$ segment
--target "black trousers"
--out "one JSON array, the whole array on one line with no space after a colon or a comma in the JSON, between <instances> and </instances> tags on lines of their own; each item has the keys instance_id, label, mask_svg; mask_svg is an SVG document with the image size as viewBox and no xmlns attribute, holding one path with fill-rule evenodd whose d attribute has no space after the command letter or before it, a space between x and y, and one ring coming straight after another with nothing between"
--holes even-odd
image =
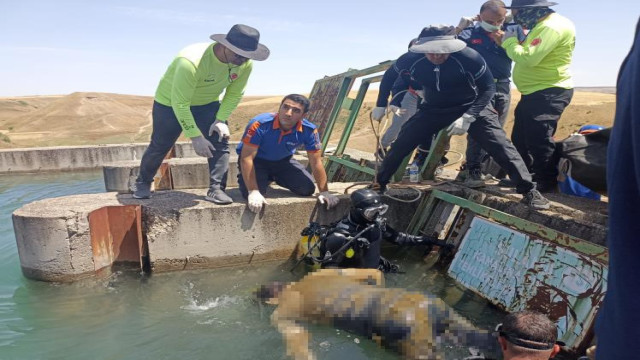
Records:
<instances>
[{"instance_id":1,"label":"black trousers","mask_svg":"<svg viewBox=\"0 0 640 360\"><path fill-rule=\"evenodd\" d=\"M163 105L154 101L152 113L153 125L150 144L142 156L139 173L136 182L151 183L163 160L182 132L182 129L171 107ZM227 138L220 141L218 134L214 132L212 136L208 135L209 129L215 120L220 105L218 101L199 106L191 106L190 110L198 127L205 138L211 142L215 149L212 157L208 159L210 178L210 189L226 189L229 157L229 146Z\"/></svg>"},{"instance_id":2,"label":"black trousers","mask_svg":"<svg viewBox=\"0 0 640 360\"><path fill-rule=\"evenodd\" d=\"M505 132L499 123L498 114L489 104L471 125L468 132L469 136L475 140L508 174L516 183L516 192L525 193L535 188L535 184L523 160L512 143L507 140ZM453 109L449 111L440 111L424 107L404 124L397 139L392 145L390 150L385 158L377 175L377 181L382 185L388 184L391 177L395 172L402 161L417 145L429 142L432 136L460 117L468 108Z\"/></svg>"},{"instance_id":3,"label":"black trousers","mask_svg":"<svg viewBox=\"0 0 640 360\"><path fill-rule=\"evenodd\" d=\"M573 89L549 88L527 95L523 95L515 110L515 119L511 139L533 176L534 180L544 187L554 186L557 182L557 160L555 156L555 144L553 137L556 131L558 121L573 97Z\"/></svg>"}]
</instances>

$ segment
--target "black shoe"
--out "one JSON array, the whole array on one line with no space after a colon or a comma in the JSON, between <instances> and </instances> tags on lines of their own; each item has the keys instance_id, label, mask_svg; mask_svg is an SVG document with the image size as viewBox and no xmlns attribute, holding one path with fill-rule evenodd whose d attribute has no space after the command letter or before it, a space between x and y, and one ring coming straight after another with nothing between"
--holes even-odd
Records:
<instances>
[{"instance_id":1,"label":"black shoe","mask_svg":"<svg viewBox=\"0 0 640 360\"><path fill-rule=\"evenodd\" d=\"M137 182L130 188L133 192L133 198L140 199L149 199L151 196L151 183L141 182Z\"/></svg>"},{"instance_id":2,"label":"black shoe","mask_svg":"<svg viewBox=\"0 0 640 360\"><path fill-rule=\"evenodd\" d=\"M464 185L470 188L476 188L483 187L486 185L480 168L472 168L474 169L469 169L468 172L467 176L463 184Z\"/></svg>"},{"instance_id":3,"label":"black shoe","mask_svg":"<svg viewBox=\"0 0 640 360\"><path fill-rule=\"evenodd\" d=\"M377 183L372 183L374 184L369 184L366 188L377 192L381 195L383 195L386 190L386 185L384 185Z\"/></svg>"},{"instance_id":4,"label":"black shoe","mask_svg":"<svg viewBox=\"0 0 640 360\"><path fill-rule=\"evenodd\" d=\"M497 186L504 187L516 188L516 182L508 178L503 178L498 182Z\"/></svg>"},{"instance_id":5,"label":"black shoe","mask_svg":"<svg viewBox=\"0 0 640 360\"><path fill-rule=\"evenodd\" d=\"M550 201L543 196L537 189L533 189L523 195L523 199L519 202L526 204L530 207L534 209L541 210L550 209Z\"/></svg>"}]
</instances>

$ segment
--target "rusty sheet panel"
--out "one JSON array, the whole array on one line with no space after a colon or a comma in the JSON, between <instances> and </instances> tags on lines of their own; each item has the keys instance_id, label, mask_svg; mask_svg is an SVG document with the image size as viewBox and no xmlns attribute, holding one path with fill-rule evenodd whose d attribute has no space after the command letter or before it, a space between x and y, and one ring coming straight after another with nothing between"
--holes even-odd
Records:
<instances>
[{"instance_id":1,"label":"rusty sheet panel","mask_svg":"<svg viewBox=\"0 0 640 360\"><path fill-rule=\"evenodd\" d=\"M316 81L310 95L311 104L310 105L308 120L318 126L318 130L320 134L324 134L324 131L334 107L337 106L336 101L337 101L346 76L343 74L333 76L324 78Z\"/></svg>"},{"instance_id":2,"label":"rusty sheet panel","mask_svg":"<svg viewBox=\"0 0 640 360\"><path fill-rule=\"evenodd\" d=\"M476 216L472 221L449 269L449 274L463 285L510 312L518 311L526 309L539 311L548 315L558 325L559 337L572 350L584 348L591 337L591 329L606 291L607 266L581 253L561 247L556 244L538 239Z\"/></svg>"}]
</instances>

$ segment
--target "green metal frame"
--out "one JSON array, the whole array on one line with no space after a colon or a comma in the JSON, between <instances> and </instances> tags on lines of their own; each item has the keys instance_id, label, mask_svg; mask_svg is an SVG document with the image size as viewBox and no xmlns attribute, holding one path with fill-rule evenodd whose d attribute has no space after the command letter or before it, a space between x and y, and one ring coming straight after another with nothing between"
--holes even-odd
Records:
<instances>
[{"instance_id":1,"label":"green metal frame","mask_svg":"<svg viewBox=\"0 0 640 360\"><path fill-rule=\"evenodd\" d=\"M608 264L608 252L607 248L561 232L533 222L515 216L442 191L433 189L429 197L424 198L409 225L407 231L413 234L417 234L433 214L433 209L439 200L447 202L468 210L476 214L523 232L529 233L538 237L555 243L563 247L569 248Z\"/></svg>"}]
</instances>

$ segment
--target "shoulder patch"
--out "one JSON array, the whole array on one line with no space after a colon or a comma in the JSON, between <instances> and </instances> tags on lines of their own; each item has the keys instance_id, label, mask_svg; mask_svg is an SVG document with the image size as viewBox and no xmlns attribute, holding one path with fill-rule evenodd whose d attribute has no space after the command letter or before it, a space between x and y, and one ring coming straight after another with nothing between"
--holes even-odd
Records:
<instances>
[{"instance_id":1,"label":"shoulder patch","mask_svg":"<svg viewBox=\"0 0 640 360\"><path fill-rule=\"evenodd\" d=\"M530 46L535 46L539 45L542 41L541 38L535 38L530 44Z\"/></svg>"},{"instance_id":2,"label":"shoulder patch","mask_svg":"<svg viewBox=\"0 0 640 360\"><path fill-rule=\"evenodd\" d=\"M483 43L482 39L478 38L475 38L471 40L471 43L474 44L481 44Z\"/></svg>"}]
</instances>

